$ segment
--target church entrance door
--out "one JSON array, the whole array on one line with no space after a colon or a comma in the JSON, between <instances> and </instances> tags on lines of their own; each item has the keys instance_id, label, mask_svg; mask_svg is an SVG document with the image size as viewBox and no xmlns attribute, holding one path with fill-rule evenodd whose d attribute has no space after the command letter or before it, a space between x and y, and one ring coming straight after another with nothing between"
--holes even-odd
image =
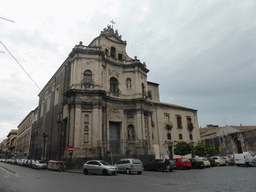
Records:
<instances>
[{"instance_id":1,"label":"church entrance door","mask_svg":"<svg viewBox=\"0 0 256 192\"><path fill-rule=\"evenodd\" d=\"M112 147L112 153L115 154L119 154L120 138L120 123L114 122L110 122L109 125L109 145L111 149Z\"/></svg>"}]
</instances>

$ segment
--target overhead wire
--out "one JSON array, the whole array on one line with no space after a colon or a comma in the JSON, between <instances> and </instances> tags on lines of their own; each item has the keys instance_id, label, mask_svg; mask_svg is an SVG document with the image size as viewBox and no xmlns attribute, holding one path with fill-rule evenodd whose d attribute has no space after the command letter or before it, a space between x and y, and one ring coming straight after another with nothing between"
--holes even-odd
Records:
<instances>
[{"instance_id":1,"label":"overhead wire","mask_svg":"<svg viewBox=\"0 0 256 192\"><path fill-rule=\"evenodd\" d=\"M7 51L19 65L22 69L33 82L39 89L41 92L41 89L37 84L32 78L26 71L19 62L12 54L2 42L0 40L0 42L4 47Z\"/></svg>"}]
</instances>

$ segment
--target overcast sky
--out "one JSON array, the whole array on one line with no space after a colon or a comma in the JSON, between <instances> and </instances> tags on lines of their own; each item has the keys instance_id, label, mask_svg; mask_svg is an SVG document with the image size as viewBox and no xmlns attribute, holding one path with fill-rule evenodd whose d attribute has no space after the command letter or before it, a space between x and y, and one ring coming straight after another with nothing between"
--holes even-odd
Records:
<instances>
[{"instance_id":1,"label":"overcast sky","mask_svg":"<svg viewBox=\"0 0 256 192\"><path fill-rule=\"evenodd\" d=\"M113 29L117 29L123 40L127 40L127 53L131 57L137 56L141 62L145 62L149 70L148 81L159 83L160 97L161 102L180 105L198 110L199 126L204 127L208 124L213 124L221 126L228 125L256 125L256 36L256 0L152 0L148 1L140 0L133 1L117 0L110 1L106 0L76 0L72 1L60 0L46 0L42 1L34 0L0 0L0 17L15 21L14 23L0 18L0 40L9 50L38 85L42 89L66 58L74 46L82 40L84 45L88 45L109 24L112 19L116 22ZM0 55L0 142L5 138L11 129L15 129L31 110L35 109L38 105L38 97L39 89L26 74L0 43Z\"/></svg>"}]
</instances>

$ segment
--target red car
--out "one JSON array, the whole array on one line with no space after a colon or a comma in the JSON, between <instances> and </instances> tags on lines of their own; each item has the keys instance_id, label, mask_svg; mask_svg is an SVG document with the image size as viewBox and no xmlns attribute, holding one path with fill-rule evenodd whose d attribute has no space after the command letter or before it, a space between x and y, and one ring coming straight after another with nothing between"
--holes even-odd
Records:
<instances>
[{"instance_id":1,"label":"red car","mask_svg":"<svg viewBox=\"0 0 256 192\"><path fill-rule=\"evenodd\" d=\"M177 169L182 169L180 170L185 169L191 169L192 165L189 159L179 158L175 158L174 161Z\"/></svg>"}]
</instances>

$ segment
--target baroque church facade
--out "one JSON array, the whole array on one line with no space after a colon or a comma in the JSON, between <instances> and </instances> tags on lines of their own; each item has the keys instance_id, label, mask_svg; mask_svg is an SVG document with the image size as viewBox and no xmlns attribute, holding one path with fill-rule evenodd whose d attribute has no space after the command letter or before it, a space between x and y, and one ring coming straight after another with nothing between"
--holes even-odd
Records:
<instances>
[{"instance_id":1,"label":"baroque church facade","mask_svg":"<svg viewBox=\"0 0 256 192\"><path fill-rule=\"evenodd\" d=\"M123 157L136 157L144 161L151 159L167 157L172 158L176 157L173 153L175 141L185 141L195 145L200 141L200 137L197 116L197 110L171 104L161 103L159 99L159 84L147 81L147 74L149 71L144 63L141 63L137 56L133 59L128 56L126 52L126 41L123 41L121 35L110 26L108 26L87 46L83 45L82 42L75 46L64 62L45 86L39 94L38 116L31 132L30 153L29 158L63 160L67 160L71 157L68 151L68 146L73 146L74 150L72 154L72 163L81 165L88 159L94 158L107 160L111 157L115 159L119 159Z\"/></svg>"}]
</instances>

